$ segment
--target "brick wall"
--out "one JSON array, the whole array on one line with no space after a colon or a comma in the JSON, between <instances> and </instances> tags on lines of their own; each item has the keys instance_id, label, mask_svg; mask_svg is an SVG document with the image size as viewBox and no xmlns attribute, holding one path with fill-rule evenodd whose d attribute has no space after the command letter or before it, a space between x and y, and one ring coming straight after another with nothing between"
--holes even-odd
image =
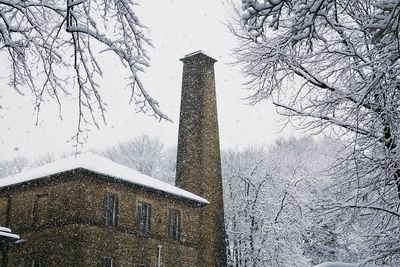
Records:
<instances>
[{"instance_id":1,"label":"brick wall","mask_svg":"<svg viewBox=\"0 0 400 267\"><path fill-rule=\"evenodd\" d=\"M150 191L133 185L121 182L84 171L74 171L46 178L34 183L15 186L0 191L0 215L6 215L7 203L6 193L12 193L11 226L12 230L26 240L24 244L11 248L8 253L9 261L9 266L30 266L32 260L42 258L48 266L100 266L102 256L112 257L115 261L116 266L135 266L135 263L143 263L149 266L155 266L157 259L157 247L161 244L162 266L203 266L199 261L199 215L201 208L197 203L169 196L164 196L159 192ZM117 226L105 226L104 196L107 192L118 197ZM150 233L143 235L138 232L138 211L137 207L139 201L151 204ZM174 209L180 211L181 223L181 229L179 241L168 237L168 219L169 209Z\"/></svg>"}]
</instances>

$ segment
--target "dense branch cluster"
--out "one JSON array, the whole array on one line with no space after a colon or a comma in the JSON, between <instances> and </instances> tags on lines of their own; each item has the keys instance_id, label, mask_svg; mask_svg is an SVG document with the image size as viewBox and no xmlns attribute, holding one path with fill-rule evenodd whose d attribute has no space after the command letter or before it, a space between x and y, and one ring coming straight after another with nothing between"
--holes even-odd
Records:
<instances>
[{"instance_id":1,"label":"dense branch cluster","mask_svg":"<svg viewBox=\"0 0 400 267\"><path fill-rule=\"evenodd\" d=\"M335 224L326 224L320 220L317 205L319 199L324 199L324 187L331 183L329 176L321 172L333 161L330 155L335 146L326 140L317 143L310 138L279 140L268 149L257 147L251 147L238 151L224 151L222 157L226 226L228 238L228 266L308 266L318 264L324 261L354 261L356 257L351 249L352 241L347 240L348 233L341 235L335 232Z\"/></svg>"},{"instance_id":2,"label":"dense branch cluster","mask_svg":"<svg viewBox=\"0 0 400 267\"><path fill-rule=\"evenodd\" d=\"M0 53L6 56L10 64L9 81L11 86L21 94L32 93L35 97L35 110L38 114L47 95L55 99L61 108L62 97L68 94L78 98L79 118L76 141L81 142L85 132L90 124L99 127L97 114L105 121L106 104L102 98L97 80L103 74L98 61L98 52L113 52L130 71L131 102L134 102L139 110L145 112L150 111L159 119L170 119L160 111L158 102L151 97L144 87L139 78L139 72L150 65L147 48L151 46L151 42L144 34L145 27L139 21L134 10L134 3L130 0L101 0L97 1L83 0L0 0ZM74 87L75 83L79 93L73 93L70 88Z\"/></svg>"},{"instance_id":3,"label":"dense branch cluster","mask_svg":"<svg viewBox=\"0 0 400 267\"><path fill-rule=\"evenodd\" d=\"M115 146L109 147L99 153L100 154L120 164L136 170L142 173L174 185L175 180L176 164L176 148L170 149L165 149L164 144L157 138L151 137L147 135L141 135L129 141L121 143Z\"/></svg>"},{"instance_id":4,"label":"dense branch cluster","mask_svg":"<svg viewBox=\"0 0 400 267\"><path fill-rule=\"evenodd\" d=\"M399 62L400 50L399 27L400 1L396 0L265 0L248 0L242 2L241 23L239 27L234 25L231 27L242 43L237 49L238 61L244 64L244 72L249 78L248 86L254 91L250 98L253 104L265 99L272 99L279 112L287 116L289 120L296 120L305 128L338 136L349 145L342 153L335 174L342 177L342 182L336 184L339 193L324 206L334 213L350 216L346 222L364 222L369 236L371 255L364 261L376 261L382 263L400 264L399 230L400 226L400 168L399 164L400 112L400 66Z\"/></svg>"}]
</instances>

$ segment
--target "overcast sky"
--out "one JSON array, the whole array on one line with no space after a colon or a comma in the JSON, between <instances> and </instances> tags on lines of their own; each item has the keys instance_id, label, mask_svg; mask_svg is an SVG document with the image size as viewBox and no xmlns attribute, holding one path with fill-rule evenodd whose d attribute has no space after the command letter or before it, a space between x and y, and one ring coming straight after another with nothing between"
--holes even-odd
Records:
<instances>
[{"instance_id":1,"label":"overcast sky","mask_svg":"<svg viewBox=\"0 0 400 267\"><path fill-rule=\"evenodd\" d=\"M89 135L89 139L83 150L91 148L101 149L142 134L159 137L169 147L177 144L182 67L182 63L178 60L190 52L202 50L219 61L215 65L221 148L239 148L252 144L269 144L284 134L289 135L293 133L290 129L281 130L282 123L272 104L265 102L255 106L250 106L242 99L249 95L242 85L244 79L240 72L240 67L229 64L234 61L231 50L235 45L235 39L224 25L233 13L229 1L206 0L198 1L174 0L172 1L138 1L137 13L143 24L149 27L148 35L153 41L155 47L150 52L151 66L142 76L143 83L148 90L160 103L161 110L174 120L174 123L160 122L146 115L135 113L134 107L128 104L129 92L124 89L128 73L117 61L110 57L102 57L104 76L99 83L104 93L104 100L108 103L107 125L102 125L100 130L93 128ZM1 133L0 152L0 159L5 159L20 155L33 159L49 152L57 153L72 151L72 144L67 142L76 132L76 103L64 103L62 107L63 120L60 120L55 103L49 103L43 106L41 111L39 125L35 127L35 119L30 97L15 94L7 85L6 75L0 74L0 106L0 129Z\"/></svg>"}]
</instances>

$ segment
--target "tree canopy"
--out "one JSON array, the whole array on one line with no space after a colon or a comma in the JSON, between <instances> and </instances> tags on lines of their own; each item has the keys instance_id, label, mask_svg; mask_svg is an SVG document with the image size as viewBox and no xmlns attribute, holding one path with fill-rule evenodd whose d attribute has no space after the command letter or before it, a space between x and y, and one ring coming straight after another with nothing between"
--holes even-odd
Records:
<instances>
[{"instance_id":1,"label":"tree canopy","mask_svg":"<svg viewBox=\"0 0 400 267\"><path fill-rule=\"evenodd\" d=\"M253 104L269 98L276 106L278 111L299 126L314 132L324 132L332 136L337 136L349 145L340 153L334 174L342 179L336 184L337 194L324 206L336 215L347 216L342 222L362 221L369 239L370 254L363 263L374 261L382 263L400 264L399 230L400 226L400 177L398 144L400 135L399 126L400 118L399 61L400 51L399 28L400 0L266 0L244 0L242 4L240 23L231 25L231 29L240 40L240 44L235 52L239 63L243 64L243 70L248 78L247 84L252 91L250 100Z\"/></svg>"}]
</instances>

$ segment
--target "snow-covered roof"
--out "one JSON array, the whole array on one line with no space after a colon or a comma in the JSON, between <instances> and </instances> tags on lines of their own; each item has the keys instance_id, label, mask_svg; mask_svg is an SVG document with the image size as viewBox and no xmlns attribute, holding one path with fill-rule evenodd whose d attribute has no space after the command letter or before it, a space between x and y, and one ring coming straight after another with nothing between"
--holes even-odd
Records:
<instances>
[{"instance_id":1,"label":"snow-covered roof","mask_svg":"<svg viewBox=\"0 0 400 267\"><path fill-rule=\"evenodd\" d=\"M205 54L206 56L206 54L203 50L200 50L193 52L185 55L185 59L187 57L195 56L193 55L200 54Z\"/></svg>"},{"instance_id":2,"label":"snow-covered roof","mask_svg":"<svg viewBox=\"0 0 400 267\"><path fill-rule=\"evenodd\" d=\"M55 174L78 169L83 169L130 183L147 188L158 190L172 195L195 201L204 204L210 203L205 199L192 193L156 179L129 168L116 163L99 155L87 152L83 154L62 159L28 170L22 172L18 174L0 179L0 188L27 182L50 176Z\"/></svg>"},{"instance_id":3,"label":"snow-covered roof","mask_svg":"<svg viewBox=\"0 0 400 267\"><path fill-rule=\"evenodd\" d=\"M11 233L11 229L5 227L1 227L0 225L0 236L5 237L16 239L20 239L20 236L16 234L13 234Z\"/></svg>"},{"instance_id":4,"label":"snow-covered roof","mask_svg":"<svg viewBox=\"0 0 400 267\"><path fill-rule=\"evenodd\" d=\"M9 228L4 227L0 226L0 231L3 232L11 232L11 229Z\"/></svg>"},{"instance_id":5,"label":"snow-covered roof","mask_svg":"<svg viewBox=\"0 0 400 267\"><path fill-rule=\"evenodd\" d=\"M180 59L183 60L184 60L191 57L198 55L203 55L209 58L215 62L216 62L218 61L206 53L202 50L198 50L198 51L193 52L185 55L184 58Z\"/></svg>"}]
</instances>

